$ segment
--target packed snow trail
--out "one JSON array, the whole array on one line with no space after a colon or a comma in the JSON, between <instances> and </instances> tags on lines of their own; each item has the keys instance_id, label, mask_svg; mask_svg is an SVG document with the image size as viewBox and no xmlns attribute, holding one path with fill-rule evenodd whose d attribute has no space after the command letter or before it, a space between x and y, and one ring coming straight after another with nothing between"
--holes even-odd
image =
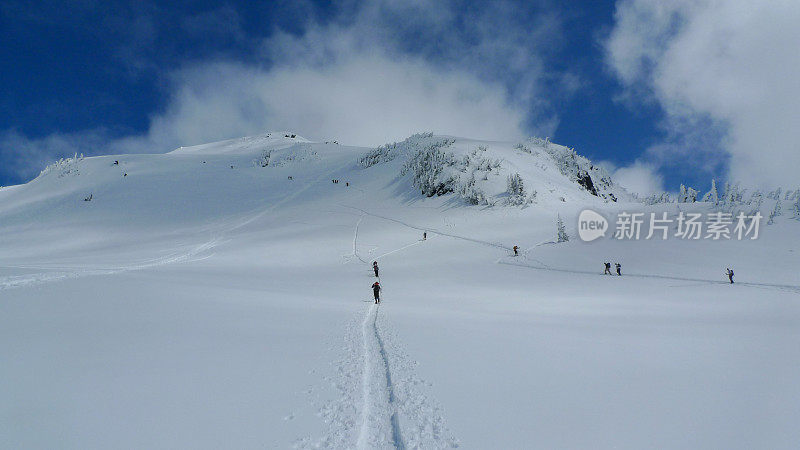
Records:
<instances>
[{"instance_id":1,"label":"packed snow trail","mask_svg":"<svg viewBox=\"0 0 800 450\"><path fill-rule=\"evenodd\" d=\"M208 241L195 246L184 252L175 252L169 255L128 265L103 268L81 268L59 267L60 271L46 272L0 277L0 291L4 290L66 280L91 276L110 275L153 268L170 264L197 261L205 259L211 256L210 251L219 244L220 238L213 238ZM40 270L45 267L34 267ZM26 266L18 266L22 268Z\"/></svg>"},{"instance_id":2,"label":"packed snow trail","mask_svg":"<svg viewBox=\"0 0 800 450\"><path fill-rule=\"evenodd\" d=\"M452 234L438 231L434 229L416 226L394 218L374 214L360 208L344 205L349 208L355 209L362 212L363 214L397 223L410 228L462 240L512 251L512 248L500 244ZM597 272L554 268L538 260L528 257L527 254L530 248L525 251L525 258L533 260L541 266L535 266L517 262L498 260L497 264L509 265L529 268L537 270L546 270L558 272L592 275L597 275ZM650 274L627 273L624 276L630 277L649 278L707 283L712 284L731 284L723 280L713 280ZM766 283L746 282L736 281L733 285L738 285L755 288L770 289L775 289L800 294L800 286L772 283ZM387 253L380 256L382 257L419 243L415 243L408 246ZM550 243L549 241L537 244L533 248Z\"/></svg>"},{"instance_id":3,"label":"packed snow trail","mask_svg":"<svg viewBox=\"0 0 800 450\"><path fill-rule=\"evenodd\" d=\"M398 408L393 386L390 365L385 346L380 334L377 323L379 304L373 304L366 313L362 325L363 362L362 385L363 402L361 412L360 429L357 445L359 449L384 448L405 449L398 416Z\"/></svg>"},{"instance_id":4,"label":"packed snow trail","mask_svg":"<svg viewBox=\"0 0 800 450\"><path fill-rule=\"evenodd\" d=\"M550 271L586 275L599 276L624 277L662 279L669 280L695 282L705 284L719 284L726 285L730 284L755 288L777 289L797 294L800 294L800 286L796 286L781 284L765 283L745 282L735 281L735 284L725 280L714 280L663 275L645 274L627 272L621 276L615 275L606 275L598 272L569 269L554 268L537 261L542 267L515 261L504 261L501 259L498 264L529 268L529 269Z\"/></svg>"},{"instance_id":5,"label":"packed snow trail","mask_svg":"<svg viewBox=\"0 0 800 450\"><path fill-rule=\"evenodd\" d=\"M339 376L334 383L342 397L324 404L319 413L329 425L329 432L314 443L309 437L298 440L295 446L303 448L357 448L361 449L454 448L459 445L445 426L441 407L424 393L426 383L415 375L416 363L403 352L389 326L380 304L374 304L370 296L368 309L362 312L363 302L358 302L358 313L346 330L345 336L347 356L337 363ZM370 263L358 253L359 231L367 214L361 214L353 227L352 254L346 260L358 259L371 271ZM383 257L421 243L417 242L388 252Z\"/></svg>"},{"instance_id":6,"label":"packed snow trail","mask_svg":"<svg viewBox=\"0 0 800 450\"><path fill-rule=\"evenodd\" d=\"M472 238L443 232L432 228L416 226L397 219L372 213L357 207L346 205L341 205L359 211L363 214L400 224L410 228L429 233L453 238L502 249L512 252L512 248L501 244Z\"/></svg>"}]
</instances>

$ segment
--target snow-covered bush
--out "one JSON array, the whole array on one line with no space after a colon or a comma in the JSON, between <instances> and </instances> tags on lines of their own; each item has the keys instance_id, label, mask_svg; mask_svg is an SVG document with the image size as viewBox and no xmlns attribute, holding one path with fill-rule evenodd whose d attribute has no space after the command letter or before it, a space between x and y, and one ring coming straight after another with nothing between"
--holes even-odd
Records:
<instances>
[{"instance_id":1,"label":"snow-covered bush","mask_svg":"<svg viewBox=\"0 0 800 450\"><path fill-rule=\"evenodd\" d=\"M548 139L539 145L549 154L554 161L560 172L582 187L592 195L616 202L617 198L612 191L616 188L610 176L603 168L593 165L590 160L576 153L575 149L557 145L551 145ZM538 140L532 139L528 142L536 143L542 140Z\"/></svg>"},{"instance_id":2,"label":"snow-covered bush","mask_svg":"<svg viewBox=\"0 0 800 450\"><path fill-rule=\"evenodd\" d=\"M307 143L298 143L284 149L279 149L263 150L259 157L253 160L253 165L257 167L277 167L286 165L293 162L302 161L318 157L317 152L313 150L312 146Z\"/></svg>"},{"instance_id":3,"label":"snow-covered bush","mask_svg":"<svg viewBox=\"0 0 800 450\"><path fill-rule=\"evenodd\" d=\"M84 158L83 154L78 155L77 152L73 157L67 158L62 158L46 167L40 172L39 176L43 176L52 173L57 173L59 178L69 175L79 175L78 165Z\"/></svg>"},{"instance_id":4,"label":"snow-covered bush","mask_svg":"<svg viewBox=\"0 0 800 450\"><path fill-rule=\"evenodd\" d=\"M379 164L391 161L397 157L398 151L397 152L398 144L397 142L380 146L370 151L359 159L359 165L363 168L368 168L373 166Z\"/></svg>"},{"instance_id":5,"label":"snow-covered bush","mask_svg":"<svg viewBox=\"0 0 800 450\"><path fill-rule=\"evenodd\" d=\"M502 164L501 160L497 159L487 158L481 154L487 151L486 147L482 146L479 146L469 153L463 156L460 162L460 169L462 172L477 171L491 172L500 168Z\"/></svg>"},{"instance_id":6,"label":"snow-covered bush","mask_svg":"<svg viewBox=\"0 0 800 450\"><path fill-rule=\"evenodd\" d=\"M531 137L529 140L533 145L547 149L550 147L550 142L548 137L544 139L537 137Z\"/></svg>"},{"instance_id":7,"label":"snow-covered bush","mask_svg":"<svg viewBox=\"0 0 800 450\"><path fill-rule=\"evenodd\" d=\"M508 192L507 204L518 206L527 203L528 199L527 199L523 181L519 173L515 173L508 176L507 181L507 194Z\"/></svg>"},{"instance_id":8,"label":"snow-covered bush","mask_svg":"<svg viewBox=\"0 0 800 450\"><path fill-rule=\"evenodd\" d=\"M653 205L657 204L672 203L671 195L667 192L660 192L662 193L653 194L647 197L642 202L647 205Z\"/></svg>"},{"instance_id":9,"label":"snow-covered bush","mask_svg":"<svg viewBox=\"0 0 800 450\"><path fill-rule=\"evenodd\" d=\"M473 172L465 182L459 183L460 186L459 193L466 202L473 205L488 205L488 199L484 192L476 187L476 180Z\"/></svg>"},{"instance_id":10,"label":"snow-covered bush","mask_svg":"<svg viewBox=\"0 0 800 450\"><path fill-rule=\"evenodd\" d=\"M270 158L270 165L278 167L294 162L303 161L311 159L318 158L317 152L313 150L312 146L307 143L298 143L284 150L273 151Z\"/></svg>"},{"instance_id":11,"label":"snow-covered bush","mask_svg":"<svg viewBox=\"0 0 800 450\"><path fill-rule=\"evenodd\" d=\"M523 143L519 143L512 147L516 150L518 150L527 153L532 153L531 149Z\"/></svg>"},{"instance_id":12,"label":"snow-covered bush","mask_svg":"<svg viewBox=\"0 0 800 450\"><path fill-rule=\"evenodd\" d=\"M258 167L265 167L269 166L271 154L271 150L262 150L260 157L254 160L253 164Z\"/></svg>"},{"instance_id":13,"label":"snow-covered bush","mask_svg":"<svg viewBox=\"0 0 800 450\"><path fill-rule=\"evenodd\" d=\"M401 171L401 176L411 173L414 186L419 189L425 195L429 197L441 195L454 192L455 177L447 173L446 168L456 166L456 159L452 153L442 149L452 145L453 141L448 139L442 139L416 152L404 165Z\"/></svg>"}]
</instances>

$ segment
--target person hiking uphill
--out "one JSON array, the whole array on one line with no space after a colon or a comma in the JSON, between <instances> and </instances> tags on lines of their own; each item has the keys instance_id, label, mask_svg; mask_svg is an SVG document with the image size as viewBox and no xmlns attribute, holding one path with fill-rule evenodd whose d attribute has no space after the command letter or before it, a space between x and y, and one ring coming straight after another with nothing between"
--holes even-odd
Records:
<instances>
[{"instance_id":1,"label":"person hiking uphill","mask_svg":"<svg viewBox=\"0 0 800 450\"><path fill-rule=\"evenodd\" d=\"M731 284L735 283L734 282L733 280L734 274L733 270L727 267L726 274L728 277Z\"/></svg>"},{"instance_id":2,"label":"person hiking uphill","mask_svg":"<svg viewBox=\"0 0 800 450\"><path fill-rule=\"evenodd\" d=\"M374 261L373 264L373 268L375 275L375 277L379 277L379 270L378 266L377 261Z\"/></svg>"},{"instance_id":3,"label":"person hiking uphill","mask_svg":"<svg viewBox=\"0 0 800 450\"><path fill-rule=\"evenodd\" d=\"M621 276L621 264L619 263L615 263L616 272L618 276Z\"/></svg>"},{"instance_id":4,"label":"person hiking uphill","mask_svg":"<svg viewBox=\"0 0 800 450\"><path fill-rule=\"evenodd\" d=\"M516 245L514 245L513 248L514 256L518 256L518 250L520 248Z\"/></svg>"},{"instance_id":5,"label":"person hiking uphill","mask_svg":"<svg viewBox=\"0 0 800 450\"><path fill-rule=\"evenodd\" d=\"M606 262L605 264L604 262L605 268L604 274L611 275L611 265L609 262Z\"/></svg>"},{"instance_id":6,"label":"person hiking uphill","mask_svg":"<svg viewBox=\"0 0 800 450\"><path fill-rule=\"evenodd\" d=\"M374 295L374 303L379 305L380 301L380 294L381 288L379 284L379 282L375 282L372 286Z\"/></svg>"}]
</instances>

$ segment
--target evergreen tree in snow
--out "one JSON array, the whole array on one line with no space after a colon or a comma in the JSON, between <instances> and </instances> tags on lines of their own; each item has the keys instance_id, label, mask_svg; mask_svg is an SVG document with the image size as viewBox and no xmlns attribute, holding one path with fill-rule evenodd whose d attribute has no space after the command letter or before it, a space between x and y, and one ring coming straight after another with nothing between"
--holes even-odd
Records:
<instances>
[{"instance_id":1,"label":"evergreen tree in snow","mask_svg":"<svg viewBox=\"0 0 800 450\"><path fill-rule=\"evenodd\" d=\"M569 237L566 231L565 226L562 219L559 214L557 217L557 242L562 243L560 242L565 242L569 241Z\"/></svg>"},{"instance_id":2,"label":"evergreen tree in snow","mask_svg":"<svg viewBox=\"0 0 800 450\"><path fill-rule=\"evenodd\" d=\"M794 218L800 220L800 196L797 196L797 197L793 204L792 205L792 209L794 216Z\"/></svg>"},{"instance_id":3,"label":"evergreen tree in snow","mask_svg":"<svg viewBox=\"0 0 800 450\"><path fill-rule=\"evenodd\" d=\"M755 191L751 196L747 203L747 204L751 206L751 211L749 215L753 216L756 212L760 211L763 203L763 199L762 195L760 191Z\"/></svg>"},{"instance_id":4,"label":"evergreen tree in snow","mask_svg":"<svg viewBox=\"0 0 800 450\"><path fill-rule=\"evenodd\" d=\"M706 193L702 199L703 202L709 202L715 205L719 205L719 195L716 187L716 183L715 179L712 179L712 183L711 188L708 193Z\"/></svg>"},{"instance_id":5,"label":"evergreen tree in snow","mask_svg":"<svg viewBox=\"0 0 800 450\"><path fill-rule=\"evenodd\" d=\"M507 181L507 192L509 196L508 203L512 205L523 205L526 201L526 195L523 182L521 176L517 173L508 176Z\"/></svg>"},{"instance_id":6,"label":"evergreen tree in snow","mask_svg":"<svg viewBox=\"0 0 800 450\"><path fill-rule=\"evenodd\" d=\"M769 216L768 221L768 225L772 225L773 224L776 217L781 215L781 200L782 199L778 198L772 211Z\"/></svg>"},{"instance_id":7,"label":"evergreen tree in snow","mask_svg":"<svg viewBox=\"0 0 800 450\"><path fill-rule=\"evenodd\" d=\"M677 202L682 203L693 203L697 201L698 191L690 187L685 186L681 184Z\"/></svg>"}]
</instances>

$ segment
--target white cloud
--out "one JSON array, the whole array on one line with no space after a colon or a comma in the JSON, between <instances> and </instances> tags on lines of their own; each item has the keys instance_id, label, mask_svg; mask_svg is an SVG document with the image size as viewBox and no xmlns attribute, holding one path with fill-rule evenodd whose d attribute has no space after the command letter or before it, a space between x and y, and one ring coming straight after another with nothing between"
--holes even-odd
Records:
<instances>
[{"instance_id":1,"label":"white cloud","mask_svg":"<svg viewBox=\"0 0 800 450\"><path fill-rule=\"evenodd\" d=\"M289 129L307 137L320 139L335 138L344 143L359 145L379 145L388 141L402 139L415 132L427 130L437 133L471 136L490 139L515 139L522 135L520 126L524 116L523 111L507 103L501 86L482 82L466 73L440 71L418 60L393 59L380 55L345 57L324 67L288 66L264 71L237 63L219 63L200 66L175 75L178 87L167 112L153 119L149 137L153 142L173 142L185 145L262 132L271 129Z\"/></svg>"},{"instance_id":2,"label":"white cloud","mask_svg":"<svg viewBox=\"0 0 800 450\"><path fill-rule=\"evenodd\" d=\"M345 5L342 16L321 24L309 20L299 35L277 32L262 43L261 52L250 61L223 60L199 62L166 75L169 99L164 110L151 116L148 132L100 142L106 153L139 152L163 152L178 147L276 130L292 130L311 139L336 139L345 144L377 146L422 131L489 139L516 140L527 134L551 135L559 122L542 96L544 83L565 79L564 86L547 93L555 96L560 88L566 94L580 81L546 73L541 54L556 48L561 31L558 17L539 13L530 24L508 3L465 8L445 2L420 0L413 3L388 0ZM71 135L59 145L48 145L48 139L27 139L19 134L0 136L0 150L12 143L36 156L27 163L36 165L48 155L53 159L98 144L97 137L109 135L97 130Z\"/></svg>"},{"instance_id":3,"label":"white cloud","mask_svg":"<svg viewBox=\"0 0 800 450\"><path fill-rule=\"evenodd\" d=\"M3 163L0 167L0 175L13 179L19 178L28 179L35 177L46 165L56 159L82 153L88 155L101 153L106 150L109 139L108 135L101 130L70 134L62 133L55 133L39 139L30 139L14 130L0 133L0 159Z\"/></svg>"},{"instance_id":4,"label":"white cloud","mask_svg":"<svg viewBox=\"0 0 800 450\"><path fill-rule=\"evenodd\" d=\"M700 124L718 123L727 128L727 136L718 143L729 155L729 178L752 185L797 184L800 164L800 111L796 104L800 96L800 55L796 43L800 41L800 1L780 0L768 2L753 2L749 0L715 0L697 1L621 0L617 6L614 28L606 44L609 63L623 82L631 88L648 90L667 112L670 125L692 123ZM695 149L698 159L708 161L707 147ZM690 133L703 136L703 128L697 128Z\"/></svg>"},{"instance_id":5,"label":"white cloud","mask_svg":"<svg viewBox=\"0 0 800 450\"><path fill-rule=\"evenodd\" d=\"M637 162L629 166L618 168L612 171L612 179L618 183L631 193L636 193L641 197L646 196L664 191L664 185L663 178L658 172L656 167L647 163Z\"/></svg>"}]
</instances>

